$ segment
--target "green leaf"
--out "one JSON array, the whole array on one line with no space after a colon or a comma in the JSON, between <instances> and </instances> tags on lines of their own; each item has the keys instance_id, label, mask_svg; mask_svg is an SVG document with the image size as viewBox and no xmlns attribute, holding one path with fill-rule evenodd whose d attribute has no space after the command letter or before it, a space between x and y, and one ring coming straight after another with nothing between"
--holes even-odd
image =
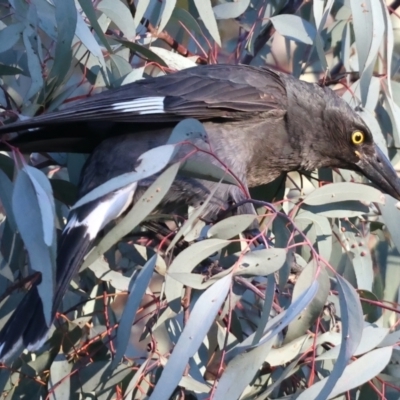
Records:
<instances>
[{"instance_id":1,"label":"green leaf","mask_svg":"<svg viewBox=\"0 0 400 400\"><path fill-rule=\"evenodd\" d=\"M285 219L278 216L274 218L273 223L273 231L275 235L275 246L278 247L283 248L288 246L291 237L291 233L289 230ZM279 287L283 290L287 283L289 276L291 268L294 262L294 249L289 249L287 253L285 265L279 270Z\"/></svg>"},{"instance_id":2,"label":"green leaf","mask_svg":"<svg viewBox=\"0 0 400 400\"><path fill-rule=\"evenodd\" d=\"M269 320L263 332L263 336L258 343L254 343L255 332L251 334L244 340L235 346L227 352L226 359L228 362L236 356L252 348L256 348L261 345L267 342L280 332L296 318L298 317L305 307L307 307L317 293L319 285L317 281L313 281L307 290L301 293L297 299L293 301L289 308Z\"/></svg>"},{"instance_id":3,"label":"green leaf","mask_svg":"<svg viewBox=\"0 0 400 400\"><path fill-rule=\"evenodd\" d=\"M238 0L238 1L219 4L213 7L214 14L217 19L224 19L237 18L244 13L250 4L250 0Z\"/></svg>"},{"instance_id":4,"label":"green leaf","mask_svg":"<svg viewBox=\"0 0 400 400\"><path fill-rule=\"evenodd\" d=\"M339 275L336 275L337 287L339 294L339 300L341 313L342 327L342 338L339 355L329 376L324 382L323 388L314 399L319 400L331 398L332 394L332 390L336 387L338 381L343 374L349 361L359 345L362 336L363 320L362 310L357 292L350 284ZM303 395L308 391L305 391L297 398L303 400L311 398Z\"/></svg>"},{"instance_id":5,"label":"green leaf","mask_svg":"<svg viewBox=\"0 0 400 400\"><path fill-rule=\"evenodd\" d=\"M25 75L24 71L16 67L5 65L1 63L0 64L0 76L12 75L16 75L20 74Z\"/></svg>"},{"instance_id":6,"label":"green leaf","mask_svg":"<svg viewBox=\"0 0 400 400\"><path fill-rule=\"evenodd\" d=\"M213 398L219 400L229 399L234 400L239 398L241 394L254 377L257 371L262 365L276 338L276 335L284 329L301 311L305 307L309 304L318 289L318 283L314 281L311 285L289 308L268 322L264 332L264 337L256 344L250 346L250 343L254 342L254 334L251 335L241 343L233 348L227 355L228 365L223 374L219 382ZM234 354L236 356L230 361L229 361ZM243 351L250 349L247 353Z\"/></svg>"},{"instance_id":7,"label":"green leaf","mask_svg":"<svg viewBox=\"0 0 400 400\"><path fill-rule=\"evenodd\" d=\"M42 275L41 283L37 286L43 305L45 320L49 327L51 322L53 295L53 270L55 270L55 257L51 248L45 243L49 238L50 232L45 233L44 229L49 230L52 223L54 231L54 218L52 206L48 201L47 195L42 196L41 192L37 193L36 189L38 182L34 184L27 172L24 169L19 172L15 183L12 201L14 215L16 223L29 255L31 268L36 271L39 271ZM38 174L42 173L37 170ZM45 218L50 220L44 221Z\"/></svg>"},{"instance_id":8,"label":"green leaf","mask_svg":"<svg viewBox=\"0 0 400 400\"><path fill-rule=\"evenodd\" d=\"M159 32L163 31L165 27L170 19L174 9L176 5L176 0L167 0L163 3L164 7L162 11L161 18L158 28Z\"/></svg>"},{"instance_id":9,"label":"green leaf","mask_svg":"<svg viewBox=\"0 0 400 400\"><path fill-rule=\"evenodd\" d=\"M108 263L101 259L99 259L92 263L89 267L94 273L97 278L105 282L107 282L113 287L119 291L127 291L129 287L129 282L131 281L129 277L125 276L120 272L115 271L111 269Z\"/></svg>"},{"instance_id":10,"label":"green leaf","mask_svg":"<svg viewBox=\"0 0 400 400\"><path fill-rule=\"evenodd\" d=\"M167 144L176 144L188 141L192 143L196 143L197 139L205 143L208 143L208 136L203 124L199 121L193 118L186 118L179 122L174 128L168 140Z\"/></svg>"},{"instance_id":11,"label":"green leaf","mask_svg":"<svg viewBox=\"0 0 400 400\"><path fill-rule=\"evenodd\" d=\"M373 0L352 0L350 4L352 11L353 25L359 65L360 77L360 84L362 105L365 105L368 93L370 80L371 80L374 64L381 44L385 28L385 23L381 1L377 2Z\"/></svg>"},{"instance_id":12,"label":"green leaf","mask_svg":"<svg viewBox=\"0 0 400 400\"><path fill-rule=\"evenodd\" d=\"M284 15L278 15L271 18L270 19L276 30L283 36L289 39L311 45L313 45L316 34L316 28L307 21L296 15L282 14Z\"/></svg>"},{"instance_id":13,"label":"green leaf","mask_svg":"<svg viewBox=\"0 0 400 400\"><path fill-rule=\"evenodd\" d=\"M184 9L179 7L175 7L173 11L172 16L171 18L177 22L177 23L181 23L184 27L188 29L188 30L203 36L203 34L202 30L200 26L196 20L189 12Z\"/></svg>"},{"instance_id":14,"label":"green leaf","mask_svg":"<svg viewBox=\"0 0 400 400\"><path fill-rule=\"evenodd\" d=\"M225 171L220 167L216 165L192 159L188 159L182 163L179 175L186 177L205 180L213 182L218 182L228 184L238 185L237 180L227 171Z\"/></svg>"},{"instance_id":15,"label":"green leaf","mask_svg":"<svg viewBox=\"0 0 400 400\"><path fill-rule=\"evenodd\" d=\"M78 0L79 3L82 8L83 11L89 20L90 23L92 27L98 36L103 45L104 45L109 53L113 53L113 51L103 31L98 22L96 14L91 0Z\"/></svg>"},{"instance_id":16,"label":"green leaf","mask_svg":"<svg viewBox=\"0 0 400 400\"><path fill-rule=\"evenodd\" d=\"M100 394L109 392L104 398L111 398L110 394L110 389L114 390L116 385L120 384L132 371L131 366L121 365L114 369L111 365L111 361L102 361L93 361L82 368L78 368L78 373L73 375L71 381L77 380L76 384L74 385L79 393L87 393L94 392L97 398L101 400Z\"/></svg>"},{"instance_id":17,"label":"green leaf","mask_svg":"<svg viewBox=\"0 0 400 400\"><path fill-rule=\"evenodd\" d=\"M322 311L324 307L330 291L330 284L329 277L326 271L323 267L319 266L312 260L302 271L295 285L292 297L292 301L296 300L301 293L308 289L310 285L314 280L318 281L319 285L317 293L307 308L302 311L298 318L289 325L285 338L284 343L288 343L305 334L308 329L310 329Z\"/></svg>"},{"instance_id":18,"label":"green leaf","mask_svg":"<svg viewBox=\"0 0 400 400\"><path fill-rule=\"evenodd\" d=\"M348 365L343 371L343 373L336 383L331 392L323 398L326 399L332 399L336 397L340 394L356 388L375 377L388 365L393 351L392 347L384 347L372 351ZM304 391L296 398L299 400L318 399L323 391L323 389L330 377L323 379Z\"/></svg>"},{"instance_id":19,"label":"green leaf","mask_svg":"<svg viewBox=\"0 0 400 400\"><path fill-rule=\"evenodd\" d=\"M244 214L240 215L237 215L226 218L223 220L210 227L207 233L207 237L211 238L215 237L221 239L229 239L241 233L247 229L255 220L256 216L251 214Z\"/></svg>"},{"instance_id":20,"label":"green leaf","mask_svg":"<svg viewBox=\"0 0 400 400\"><path fill-rule=\"evenodd\" d=\"M168 271L168 276L184 285L197 289L204 289L228 274L232 274L235 276L266 276L275 272L285 264L286 260L286 249L268 248L270 249L265 249L257 250L247 253L240 257L240 263L225 270L211 277L205 277L204 275L185 272L171 272L171 266ZM192 270L192 265L189 266Z\"/></svg>"},{"instance_id":21,"label":"green leaf","mask_svg":"<svg viewBox=\"0 0 400 400\"><path fill-rule=\"evenodd\" d=\"M371 202L384 203L384 195L378 190L370 186L348 182L343 182L339 183L334 183L325 185L315 190L304 198L304 203L313 206L330 203L346 201L359 201L371 203Z\"/></svg>"},{"instance_id":22,"label":"green leaf","mask_svg":"<svg viewBox=\"0 0 400 400\"><path fill-rule=\"evenodd\" d=\"M196 353L207 334L212 324L230 289L232 277L229 275L221 279L208 289L199 297L190 313L190 316L175 346L173 351L166 364L149 400L163 400L170 397L181 379L189 359Z\"/></svg>"},{"instance_id":23,"label":"green leaf","mask_svg":"<svg viewBox=\"0 0 400 400\"><path fill-rule=\"evenodd\" d=\"M396 206L398 201L389 195L385 195L385 203L381 205L378 205L379 211L381 212L384 223L389 232L394 243L398 251L400 252L400 225L398 222L400 215L400 210Z\"/></svg>"},{"instance_id":24,"label":"green leaf","mask_svg":"<svg viewBox=\"0 0 400 400\"><path fill-rule=\"evenodd\" d=\"M149 283L153 273L157 258L157 255L153 255L146 263L138 275L133 276L130 283L129 296L120 320L117 332L116 343L116 353L112 364L112 368L115 368L125 353L128 345L131 334L131 329L136 316L136 314Z\"/></svg>"},{"instance_id":25,"label":"green leaf","mask_svg":"<svg viewBox=\"0 0 400 400\"><path fill-rule=\"evenodd\" d=\"M162 58L161 58L156 54L150 50L136 43L135 43L120 39L115 39L115 41L123 45L128 48L133 52L139 54L148 60L156 63L164 67L168 67L167 65Z\"/></svg>"},{"instance_id":26,"label":"green leaf","mask_svg":"<svg viewBox=\"0 0 400 400\"><path fill-rule=\"evenodd\" d=\"M134 40L136 35L135 24L130 11L126 5L122 1L118 0L102 0L98 4L96 8L103 13L112 20L124 34L125 37L129 40Z\"/></svg>"},{"instance_id":27,"label":"green leaf","mask_svg":"<svg viewBox=\"0 0 400 400\"><path fill-rule=\"evenodd\" d=\"M47 82L51 82L52 79L55 79L55 85L59 85L67 75L72 62L72 50L71 48L77 25L77 13L74 0L54 0L55 8L55 13L57 29L57 38L53 65L48 78Z\"/></svg>"},{"instance_id":28,"label":"green leaf","mask_svg":"<svg viewBox=\"0 0 400 400\"><path fill-rule=\"evenodd\" d=\"M250 275L266 276L278 270L284 266L286 262L287 250L278 248L269 248L267 249L255 250L247 253L243 255L240 259L239 266L235 272L235 275Z\"/></svg>"},{"instance_id":29,"label":"green leaf","mask_svg":"<svg viewBox=\"0 0 400 400\"><path fill-rule=\"evenodd\" d=\"M28 63L28 67L31 79L31 85L25 97L28 99L37 94L43 86L44 82L42 72L41 62L38 56L38 49L36 46L36 37L37 39L36 32L29 26L24 29L23 34L23 41L25 46L27 57Z\"/></svg>"},{"instance_id":30,"label":"green leaf","mask_svg":"<svg viewBox=\"0 0 400 400\"><path fill-rule=\"evenodd\" d=\"M121 56L112 54L110 57L111 70L110 77L110 83L115 86L118 86L119 82L132 72L132 67L127 60L126 60L122 57Z\"/></svg>"},{"instance_id":31,"label":"green leaf","mask_svg":"<svg viewBox=\"0 0 400 400\"><path fill-rule=\"evenodd\" d=\"M388 328L383 328L377 327L373 325L369 325L364 328L362 332L362 336L359 344L355 352L354 351L354 356L358 356L369 352L380 345L385 339L388 336L389 330ZM335 346L321 355L316 358L316 360L338 359L337 358L340 350L339 346Z\"/></svg>"},{"instance_id":32,"label":"green leaf","mask_svg":"<svg viewBox=\"0 0 400 400\"><path fill-rule=\"evenodd\" d=\"M51 363L49 381L48 379L49 400L67 400L71 398L70 387L70 375L73 365L72 363L67 360L64 354L59 353Z\"/></svg>"},{"instance_id":33,"label":"green leaf","mask_svg":"<svg viewBox=\"0 0 400 400\"><path fill-rule=\"evenodd\" d=\"M0 170L0 195L1 203L4 208L6 212L7 219L13 232L17 232L17 227L12 209L12 205L13 185L11 181L8 177L3 170Z\"/></svg>"},{"instance_id":34,"label":"green leaf","mask_svg":"<svg viewBox=\"0 0 400 400\"><path fill-rule=\"evenodd\" d=\"M230 243L228 240L216 239L208 239L194 244L181 252L174 260L168 269L168 272L166 276L165 287L165 293L169 306L174 311L179 313L181 306L180 302L183 285L172 277L172 273L183 273L192 271L198 264L209 256L225 247Z\"/></svg>"},{"instance_id":35,"label":"green leaf","mask_svg":"<svg viewBox=\"0 0 400 400\"><path fill-rule=\"evenodd\" d=\"M201 19L212 37L217 44L221 47L221 40L218 28L212 7L211 0L193 0Z\"/></svg>"},{"instance_id":36,"label":"green leaf","mask_svg":"<svg viewBox=\"0 0 400 400\"><path fill-rule=\"evenodd\" d=\"M161 171L169 162L175 150L175 146L171 145L166 145L154 148L141 155L138 159L138 163L140 163L133 172L123 174L111 179L103 184L98 186L80 199L72 208L73 209L79 208L81 206L97 199L140 180L147 178Z\"/></svg>"},{"instance_id":37,"label":"green leaf","mask_svg":"<svg viewBox=\"0 0 400 400\"><path fill-rule=\"evenodd\" d=\"M54 227L55 215L55 205L51 186L49 181L43 173L37 169L29 166L25 166L24 170L28 175L35 190L39 205L45 244L50 247L55 240L55 231Z\"/></svg>"},{"instance_id":38,"label":"green leaf","mask_svg":"<svg viewBox=\"0 0 400 400\"><path fill-rule=\"evenodd\" d=\"M151 0L141 0L136 3L136 10L134 18L134 23L137 28L141 22L141 21L145 14L146 10L147 10Z\"/></svg>"},{"instance_id":39,"label":"green leaf","mask_svg":"<svg viewBox=\"0 0 400 400\"><path fill-rule=\"evenodd\" d=\"M106 69L106 64L101 48L95 38L91 31L84 21L80 12L77 17L76 35L89 52L95 57L97 58L100 65L105 72ZM103 39L106 41L108 40L105 38ZM101 30L100 25L98 28ZM83 0L85 2L89 0ZM90 7L90 5L87 6Z\"/></svg>"},{"instance_id":40,"label":"green leaf","mask_svg":"<svg viewBox=\"0 0 400 400\"><path fill-rule=\"evenodd\" d=\"M12 48L18 41L22 37L22 33L25 28L25 23L19 22L6 27L0 31L0 54Z\"/></svg>"},{"instance_id":41,"label":"green leaf","mask_svg":"<svg viewBox=\"0 0 400 400\"><path fill-rule=\"evenodd\" d=\"M259 342L270 318L270 315L272 308L275 295L275 278L274 274L270 274L267 278L267 284L265 290L265 297L263 306L260 320L255 333L252 344L255 344Z\"/></svg>"},{"instance_id":42,"label":"green leaf","mask_svg":"<svg viewBox=\"0 0 400 400\"><path fill-rule=\"evenodd\" d=\"M295 223L300 227L313 244L314 242L318 247L319 254L326 260L329 260L332 250L332 231L331 226L329 222L326 217L320 216L307 211L305 211L300 213L295 219ZM309 230L310 221L312 224L312 231Z\"/></svg>"},{"instance_id":43,"label":"green leaf","mask_svg":"<svg viewBox=\"0 0 400 400\"><path fill-rule=\"evenodd\" d=\"M363 215L368 214L370 210L368 206L365 205L358 201L339 201L341 202L328 203L316 206L310 206L304 203L301 208L315 214L329 218L348 218L359 217Z\"/></svg>"}]
</instances>

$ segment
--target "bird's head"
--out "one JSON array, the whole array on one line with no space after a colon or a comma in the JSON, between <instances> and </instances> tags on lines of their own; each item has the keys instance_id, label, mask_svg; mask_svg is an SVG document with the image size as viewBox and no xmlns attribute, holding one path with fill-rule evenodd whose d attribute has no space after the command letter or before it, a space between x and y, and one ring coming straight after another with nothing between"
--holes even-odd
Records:
<instances>
[{"instance_id":1,"label":"bird's head","mask_svg":"<svg viewBox=\"0 0 400 400\"><path fill-rule=\"evenodd\" d=\"M313 93L314 97L303 98L301 102L295 99L297 104L301 103L303 105L297 108L298 114L295 119L297 123L297 128L291 124L293 129L300 131L305 140L306 146L302 146L303 157L309 165L305 165L306 170L308 166L316 168L323 167L335 167L353 170L361 173L369 179L382 191L400 200L400 179L387 157L374 141L372 133L360 115L355 111L343 100L328 88L321 88ZM303 123L299 121L301 115Z\"/></svg>"},{"instance_id":2,"label":"bird's head","mask_svg":"<svg viewBox=\"0 0 400 400\"><path fill-rule=\"evenodd\" d=\"M360 172L364 175L381 190L400 201L400 180L390 161L384 153L374 141L372 133L364 121L347 103L343 102L342 107L333 106L326 109L328 123L332 132L337 138L337 147L332 150L332 155L342 162L342 167Z\"/></svg>"}]
</instances>

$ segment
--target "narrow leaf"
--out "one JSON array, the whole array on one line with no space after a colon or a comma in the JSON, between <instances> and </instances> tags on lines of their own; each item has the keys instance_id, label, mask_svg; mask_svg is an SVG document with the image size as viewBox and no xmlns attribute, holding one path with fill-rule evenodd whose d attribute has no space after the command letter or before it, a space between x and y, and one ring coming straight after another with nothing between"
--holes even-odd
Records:
<instances>
[{"instance_id":1,"label":"narrow leaf","mask_svg":"<svg viewBox=\"0 0 400 400\"><path fill-rule=\"evenodd\" d=\"M163 400L170 397L181 379L189 359L196 353L202 343L227 295L231 285L232 276L228 275L216 283L204 292L196 302L190 314L189 319L174 348L151 396L149 400Z\"/></svg>"},{"instance_id":2,"label":"narrow leaf","mask_svg":"<svg viewBox=\"0 0 400 400\"><path fill-rule=\"evenodd\" d=\"M226 240L218 239L208 239L194 244L181 252L174 260L168 269L168 272L166 276L165 287L165 294L170 307L176 312L179 312L181 306L180 301L183 285L171 277L171 273L184 272L190 272L202 261L209 256L227 246L230 242Z\"/></svg>"},{"instance_id":3,"label":"narrow leaf","mask_svg":"<svg viewBox=\"0 0 400 400\"><path fill-rule=\"evenodd\" d=\"M143 268L137 276L133 276L130 283L129 296L120 320L117 332L116 343L116 353L112 364L112 368L115 368L125 353L128 345L131 334L131 330L136 314L154 271L155 263L156 265L157 255L153 255L146 263Z\"/></svg>"},{"instance_id":4,"label":"narrow leaf","mask_svg":"<svg viewBox=\"0 0 400 400\"><path fill-rule=\"evenodd\" d=\"M343 373L334 386L330 394L324 394L325 397L322 397L323 389L329 378L325 378L315 384L300 394L297 398L297 400L305 400L321 398L328 399L332 399L343 393L355 388L372 379L378 375L389 363L392 355L393 350L391 346L377 349L370 352L353 362L344 369Z\"/></svg>"},{"instance_id":5,"label":"narrow leaf","mask_svg":"<svg viewBox=\"0 0 400 400\"><path fill-rule=\"evenodd\" d=\"M38 290L43 304L44 314L47 325L50 327L53 297L53 272L54 258L52 257L51 250L45 243L42 219L42 214L40 208L40 198L37 197L35 189L29 176L23 169L18 174L17 179L15 183L12 202L15 220L20 233L29 255L31 268L42 273L42 280L38 287ZM52 221L55 221L53 216Z\"/></svg>"},{"instance_id":6,"label":"narrow leaf","mask_svg":"<svg viewBox=\"0 0 400 400\"><path fill-rule=\"evenodd\" d=\"M356 200L371 203L371 202L384 203L384 197L380 191L370 186L348 182L343 182L339 183L334 183L325 185L315 190L304 199L304 203L310 205L318 205L343 201L354 201Z\"/></svg>"},{"instance_id":7,"label":"narrow leaf","mask_svg":"<svg viewBox=\"0 0 400 400\"><path fill-rule=\"evenodd\" d=\"M219 46L221 46L221 40L218 28L212 7L211 0L194 0L197 10L204 24L212 37Z\"/></svg>"},{"instance_id":8,"label":"narrow leaf","mask_svg":"<svg viewBox=\"0 0 400 400\"><path fill-rule=\"evenodd\" d=\"M349 361L354 354L361 340L363 328L363 315L361 306L358 295L354 288L344 279L339 275L337 275L337 288L339 292L339 299L342 323L342 340L339 354L332 371L326 380L322 390L318 394L315 400L322 400L328 398L332 395L332 391L340 378L343 374ZM301 397L305 392L298 397L304 399L309 399L309 397Z\"/></svg>"},{"instance_id":9,"label":"narrow leaf","mask_svg":"<svg viewBox=\"0 0 400 400\"><path fill-rule=\"evenodd\" d=\"M138 159L139 164L133 172L126 173L111 179L105 183L97 187L81 198L71 209L75 209L83 205L106 195L111 192L143 179L147 178L157 173L166 167L174 152L175 146L171 145L166 145L164 146L156 147L142 154Z\"/></svg>"},{"instance_id":10,"label":"narrow leaf","mask_svg":"<svg viewBox=\"0 0 400 400\"><path fill-rule=\"evenodd\" d=\"M289 39L311 45L313 45L316 34L316 28L307 21L296 15L283 14L270 18L270 19L276 30L283 36Z\"/></svg>"},{"instance_id":11,"label":"narrow leaf","mask_svg":"<svg viewBox=\"0 0 400 400\"><path fill-rule=\"evenodd\" d=\"M105 46L108 52L113 53L112 49L103 31L98 22L95 10L94 9L93 4L91 0L78 0L79 3L82 8L83 11L89 20L90 23L92 27L98 36L103 45Z\"/></svg>"}]
</instances>

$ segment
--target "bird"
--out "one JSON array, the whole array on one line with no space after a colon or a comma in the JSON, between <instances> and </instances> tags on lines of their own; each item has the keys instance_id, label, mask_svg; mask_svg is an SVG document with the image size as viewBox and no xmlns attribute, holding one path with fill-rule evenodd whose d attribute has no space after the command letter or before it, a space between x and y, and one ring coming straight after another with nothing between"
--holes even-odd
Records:
<instances>
[{"instance_id":1,"label":"bird","mask_svg":"<svg viewBox=\"0 0 400 400\"><path fill-rule=\"evenodd\" d=\"M207 134L207 143L196 138L194 144L201 149L211 149L216 158L205 152L197 152L192 157L202 162L217 164L222 160L247 189L270 182L283 173L299 170L310 171L323 167L342 168L356 171L364 175L382 191L400 200L400 179L386 156L374 141L372 133L358 113L354 110L330 88L302 81L288 74L264 67L218 64L197 66L162 76L147 78L71 103L63 109L0 126L0 149L8 149L8 144L17 147L22 152L90 152L79 182L79 198L110 179L136 169L142 153L166 143L175 126L185 119L194 118L202 123ZM107 224L121 215L137 200L155 178L148 178L121 188L98 199L72 209L58 244L57 267L52 313L54 319L73 275L77 273L84 257L98 234ZM34 283L0 332L0 360L5 361L22 348L38 350L47 338L50 327L46 324L41 300L37 289L38 281ZM178 175L161 204L160 208L182 204L199 207L214 189L214 195L203 211L201 217L215 219L221 209L226 209L233 203L240 204L246 197L240 187L225 183L220 184L183 176ZM254 213L253 207L249 202L238 207L238 213Z\"/></svg>"}]
</instances>

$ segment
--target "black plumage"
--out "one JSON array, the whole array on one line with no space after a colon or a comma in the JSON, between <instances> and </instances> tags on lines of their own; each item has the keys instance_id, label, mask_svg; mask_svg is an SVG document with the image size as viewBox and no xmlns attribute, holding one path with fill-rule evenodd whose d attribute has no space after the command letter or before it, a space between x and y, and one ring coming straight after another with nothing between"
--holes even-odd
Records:
<instances>
[{"instance_id":1,"label":"black plumage","mask_svg":"<svg viewBox=\"0 0 400 400\"><path fill-rule=\"evenodd\" d=\"M195 142L200 148L209 149L232 170L245 186L251 187L270 182L284 172L329 167L347 168L361 172L369 178L383 191L400 200L400 182L389 161L373 141L372 134L359 115L346 103L328 88L300 81L291 76L262 68L246 66L213 65L196 67L166 76L139 81L71 105L60 111L42 115L31 119L0 127L0 136L24 152L41 151L92 151L83 171L79 191L80 197L115 176L134 170L138 157L147 150L166 143L174 126L184 118L191 117L202 121L207 132L209 144L199 140ZM153 179L146 179L72 211L60 242L57 263L56 291L53 314L57 311L71 278L78 269L82 259L99 231L110 221L120 215L148 186ZM29 301L23 301L0 334L0 359L6 359L18 343L33 349L38 347L49 330L44 321L41 302L34 286L28 294ZM197 207L215 187L215 183L179 176L161 205L188 204ZM245 198L243 192L234 185L221 184L202 216L212 219L231 202L239 202ZM204 162L219 163L216 159L204 153L196 153L193 157ZM240 207L239 212L254 212L252 206L248 204ZM21 321L25 312L35 317ZM182 156L182 152L177 154L177 160Z\"/></svg>"}]
</instances>

